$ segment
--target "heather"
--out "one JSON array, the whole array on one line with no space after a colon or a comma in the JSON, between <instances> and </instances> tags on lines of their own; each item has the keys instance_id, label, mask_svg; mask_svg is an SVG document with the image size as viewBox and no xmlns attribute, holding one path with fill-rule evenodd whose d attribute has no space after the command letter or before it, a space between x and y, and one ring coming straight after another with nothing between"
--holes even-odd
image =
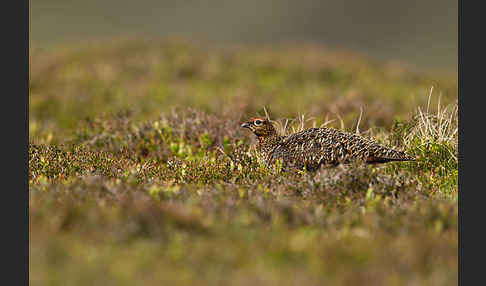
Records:
<instances>
[{"instance_id":1,"label":"heather","mask_svg":"<svg viewBox=\"0 0 486 286\"><path fill-rule=\"evenodd\" d=\"M219 49L201 46L189 42L127 40L107 42L102 45L64 46L46 50L30 48L29 139L29 278L32 285L79 285L92 284L119 285L249 285L456 285L458 280L457 183L458 170L457 141L457 80L450 75L421 73L396 64L374 62L359 56L314 46L255 47ZM309 127L329 126L371 137L383 144L396 147L416 157L417 162L398 162L379 165L350 164L311 172L300 171L276 172L265 168L255 149L255 137L239 125L254 115L266 116L273 121L279 132L288 134Z\"/></svg>"}]
</instances>

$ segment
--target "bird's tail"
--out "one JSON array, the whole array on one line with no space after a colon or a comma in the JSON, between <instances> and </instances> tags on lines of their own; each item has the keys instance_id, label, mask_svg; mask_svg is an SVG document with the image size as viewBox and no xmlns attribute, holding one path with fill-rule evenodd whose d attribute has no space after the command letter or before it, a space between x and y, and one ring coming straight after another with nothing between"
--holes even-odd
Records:
<instances>
[{"instance_id":1,"label":"bird's tail","mask_svg":"<svg viewBox=\"0 0 486 286\"><path fill-rule=\"evenodd\" d=\"M415 157L411 156L404 152L384 147L383 147L373 151L376 151L372 154L367 158L366 162L371 164L374 163L383 163L395 161L416 161Z\"/></svg>"}]
</instances>

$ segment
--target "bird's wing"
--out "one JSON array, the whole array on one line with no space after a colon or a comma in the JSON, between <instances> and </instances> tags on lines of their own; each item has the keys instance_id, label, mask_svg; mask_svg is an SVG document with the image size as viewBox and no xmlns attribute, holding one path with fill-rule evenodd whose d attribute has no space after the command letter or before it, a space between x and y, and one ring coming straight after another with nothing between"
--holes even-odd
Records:
<instances>
[{"instance_id":1,"label":"bird's wing","mask_svg":"<svg viewBox=\"0 0 486 286\"><path fill-rule=\"evenodd\" d=\"M280 156L286 161L293 162L298 166L306 166L311 169L322 164L329 164L334 165L339 162L339 157L345 156L345 148L339 146L341 141L335 140L332 131L328 131L324 129L311 128L288 136L283 142L281 147L282 151L276 150L275 155Z\"/></svg>"}]
</instances>

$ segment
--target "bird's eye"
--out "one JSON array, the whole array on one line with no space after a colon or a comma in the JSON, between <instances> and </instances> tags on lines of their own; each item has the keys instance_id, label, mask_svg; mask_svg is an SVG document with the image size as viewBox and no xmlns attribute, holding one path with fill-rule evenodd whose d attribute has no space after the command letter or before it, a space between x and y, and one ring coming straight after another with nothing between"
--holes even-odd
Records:
<instances>
[{"instance_id":1,"label":"bird's eye","mask_svg":"<svg viewBox=\"0 0 486 286\"><path fill-rule=\"evenodd\" d=\"M259 126L260 125L261 125L263 121L259 119L258 119L254 121L255 125Z\"/></svg>"}]
</instances>

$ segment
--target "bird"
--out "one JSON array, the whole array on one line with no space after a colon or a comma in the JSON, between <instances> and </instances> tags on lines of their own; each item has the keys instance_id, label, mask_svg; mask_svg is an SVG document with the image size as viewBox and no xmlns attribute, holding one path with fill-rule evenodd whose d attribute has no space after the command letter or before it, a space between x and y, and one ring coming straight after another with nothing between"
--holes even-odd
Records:
<instances>
[{"instance_id":1,"label":"bird","mask_svg":"<svg viewBox=\"0 0 486 286\"><path fill-rule=\"evenodd\" d=\"M351 163L354 160L361 160L368 164L384 163L395 161L415 161L415 158L405 153L379 144L372 140L359 135L332 128L310 128L285 136L279 135L271 122L267 119L260 117L255 117L250 120L241 124L241 127L250 129L257 136L258 140L257 150L262 156L264 162L267 167L273 166L277 161L281 161L281 165L283 172L289 168L294 168L302 170L315 171L322 166L332 167L341 164Z\"/></svg>"}]
</instances>

